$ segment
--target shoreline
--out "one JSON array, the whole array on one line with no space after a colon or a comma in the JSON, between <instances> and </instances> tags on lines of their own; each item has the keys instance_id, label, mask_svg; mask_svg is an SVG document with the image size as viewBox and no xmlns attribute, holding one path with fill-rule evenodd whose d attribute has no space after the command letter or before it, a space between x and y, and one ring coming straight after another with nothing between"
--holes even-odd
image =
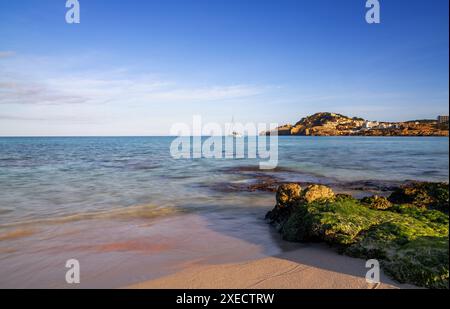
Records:
<instances>
[{"instance_id":1,"label":"shoreline","mask_svg":"<svg viewBox=\"0 0 450 309\"><path fill-rule=\"evenodd\" d=\"M340 255L324 245L314 244L312 245L299 245L299 248L274 256L270 256L239 263L225 263L209 265L194 263L173 274L155 279L138 283L124 287L126 289L164 289L168 288L183 289L320 289L405 289L418 288L412 285L396 283L381 272L381 284L368 283L365 278L366 270L364 260Z\"/></svg>"},{"instance_id":2,"label":"shoreline","mask_svg":"<svg viewBox=\"0 0 450 309\"><path fill-rule=\"evenodd\" d=\"M148 289L171 288L189 289L198 288L219 288L223 289L242 288L276 288L280 289L297 288L317 289L322 288L362 289L383 288L418 288L413 285L399 283L382 273L380 286L367 283L365 277L368 270L365 266L366 260L338 254L335 248L322 243L296 243L285 241L276 229L264 220L264 214L274 206L275 195L266 193L245 194L246 200L231 207L219 207L219 204L195 213L175 212L154 217L153 207L144 212L140 207L82 216L81 220L51 220L47 227L32 223L27 230L18 230L0 237L0 251L3 255L3 265L0 269L0 274L4 279L0 286L9 280L9 286L60 288L66 287L58 270L68 258L81 257L83 269L92 273L84 278L80 288L94 288L99 287ZM52 261L41 270L39 264L33 265L26 255ZM36 272L36 282L24 281L29 272ZM24 272L17 271L14 265L24 265ZM109 265L102 265L105 258L113 262ZM43 237L48 237L49 241L42 242Z\"/></svg>"},{"instance_id":3,"label":"shoreline","mask_svg":"<svg viewBox=\"0 0 450 309\"><path fill-rule=\"evenodd\" d=\"M331 288L335 289L410 288L418 286L430 288L448 288L448 204L448 183L412 183L398 188L388 197L375 196L357 199L347 194L335 194L331 188L317 184L302 188L299 184L292 183L279 186L276 195L276 207L267 213L266 218L275 229L282 235L282 239L296 244L276 255L271 255L243 263L221 263L207 266L194 264L179 271L175 274L129 286L129 288L148 289L170 288L187 289L253 289L257 288L296 289ZM373 265L365 263L370 260L382 267L378 268L379 282L375 285L369 280ZM342 254L336 257L336 248ZM384 270L392 279L385 277ZM395 282L402 282L410 284L400 284Z\"/></svg>"},{"instance_id":4,"label":"shoreline","mask_svg":"<svg viewBox=\"0 0 450 309\"><path fill-rule=\"evenodd\" d=\"M51 242L37 241L42 238L40 231L30 236L21 238L21 248L10 247L7 242L1 242L3 249L0 286L22 288L71 288L64 283L65 261L70 258L79 258L82 269L81 284L76 288L136 288L140 289L169 288L223 288L375 288L366 283L364 277L367 271L364 260L341 255L324 244L300 244L284 241L275 229L260 218L255 218L256 213L263 215L268 208L263 207L251 210L248 216L230 219L230 212L211 213L207 215L191 214L180 214L147 222L141 219L123 222L107 220L79 221L66 223L52 227ZM399 284L382 275L382 288L410 288ZM46 263L32 263L31 255ZM247 226L248 231L237 230L236 226ZM26 279L30 273L34 273L33 280ZM20 264L21 270L15 269ZM111 262L105 264L105 259Z\"/></svg>"}]
</instances>

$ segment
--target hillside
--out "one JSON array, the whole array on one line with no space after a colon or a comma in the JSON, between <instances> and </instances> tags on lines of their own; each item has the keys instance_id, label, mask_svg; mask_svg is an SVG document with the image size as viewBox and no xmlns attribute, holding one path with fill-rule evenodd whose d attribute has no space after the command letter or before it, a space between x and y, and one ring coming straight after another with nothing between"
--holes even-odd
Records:
<instances>
[{"instance_id":1,"label":"hillside","mask_svg":"<svg viewBox=\"0 0 450 309\"><path fill-rule=\"evenodd\" d=\"M355 117L351 118L337 113L322 112L303 118L294 125L287 124L277 128L278 135L305 136L449 136L448 124L440 124L435 120L419 120L403 122L386 122L368 121L362 118ZM266 132L268 135L270 132Z\"/></svg>"}]
</instances>

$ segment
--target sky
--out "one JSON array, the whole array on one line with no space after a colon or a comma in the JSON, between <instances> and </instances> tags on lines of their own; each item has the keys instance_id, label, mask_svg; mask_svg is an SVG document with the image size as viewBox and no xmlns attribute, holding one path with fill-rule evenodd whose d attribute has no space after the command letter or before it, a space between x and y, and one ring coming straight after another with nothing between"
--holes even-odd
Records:
<instances>
[{"instance_id":1,"label":"sky","mask_svg":"<svg viewBox=\"0 0 450 309\"><path fill-rule=\"evenodd\" d=\"M168 135L174 123L192 124L193 115L200 115L204 122L227 123L234 116L236 122L291 124L310 114L328 111L380 121L402 121L435 117L449 112L449 0L381 0L381 24L368 24L365 19L366 11L365 0L117 0L80 0L80 24L66 24L66 0L0 0L0 136L39 136Z\"/></svg>"}]
</instances>

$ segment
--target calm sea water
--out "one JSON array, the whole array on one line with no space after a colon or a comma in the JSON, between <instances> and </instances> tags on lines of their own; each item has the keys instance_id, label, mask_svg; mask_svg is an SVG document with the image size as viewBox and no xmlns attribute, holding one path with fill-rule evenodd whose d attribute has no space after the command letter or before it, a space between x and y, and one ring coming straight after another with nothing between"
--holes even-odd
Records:
<instances>
[{"instance_id":1,"label":"calm sea water","mask_svg":"<svg viewBox=\"0 0 450 309\"><path fill-rule=\"evenodd\" d=\"M283 242L278 233L263 220L265 214L275 203L273 193L228 190L256 181L269 181L274 178L284 181L319 182L331 184L371 180L370 183L412 180L448 181L449 157L449 138L279 137L279 169L272 171L259 171L257 159L222 160L214 159L172 159L169 148L174 138L165 137L109 138L0 138L0 288L39 288L70 287L65 283L66 261L74 258L80 261L82 272L81 288L115 288L164 276L193 263L230 263L277 255L296 248L300 245ZM240 144L246 140L236 139Z\"/></svg>"},{"instance_id":2,"label":"calm sea water","mask_svg":"<svg viewBox=\"0 0 450 309\"><path fill-rule=\"evenodd\" d=\"M245 182L249 176L243 174L227 173L226 170L234 167L257 166L259 161L255 159L225 160L209 159L173 159L169 154L172 137L91 137L85 138L0 138L0 227L20 222L93 212L106 211L139 205L153 205L156 209L208 207L212 204L233 204L240 195L210 190L214 184L230 182ZM290 173L283 176L287 179L294 177L298 180L309 180L313 177L331 178L337 181L382 180L406 180L449 181L449 138L434 138L334 137L279 137L279 167L289 169Z\"/></svg>"}]
</instances>

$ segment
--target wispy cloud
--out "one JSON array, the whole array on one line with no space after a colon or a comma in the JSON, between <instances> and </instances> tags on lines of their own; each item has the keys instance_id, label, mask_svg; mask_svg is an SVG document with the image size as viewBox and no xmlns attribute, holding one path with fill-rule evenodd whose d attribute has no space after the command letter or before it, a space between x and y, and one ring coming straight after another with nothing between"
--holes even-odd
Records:
<instances>
[{"instance_id":1,"label":"wispy cloud","mask_svg":"<svg viewBox=\"0 0 450 309\"><path fill-rule=\"evenodd\" d=\"M94 119L87 117L81 117L77 115L58 115L57 117L53 116L44 116L46 115L38 116L34 116L7 114L0 114L0 120L8 121L31 122L35 122L39 123L52 121L52 123L65 124L97 124L103 122L98 119Z\"/></svg>"},{"instance_id":2,"label":"wispy cloud","mask_svg":"<svg viewBox=\"0 0 450 309\"><path fill-rule=\"evenodd\" d=\"M38 105L91 104L105 104L113 102L149 104L170 103L196 103L244 98L255 96L267 91L268 87L242 84L228 85L189 86L168 80L162 80L147 74L133 74L124 70L109 72L81 72L69 74L58 72L40 72L40 68L35 69L25 66L2 65L0 69L0 104L31 104ZM32 76L31 71L39 72Z\"/></svg>"},{"instance_id":3,"label":"wispy cloud","mask_svg":"<svg viewBox=\"0 0 450 309\"><path fill-rule=\"evenodd\" d=\"M0 58L6 58L11 57L15 55L15 52L11 51L0 51Z\"/></svg>"},{"instance_id":4,"label":"wispy cloud","mask_svg":"<svg viewBox=\"0 0 450 309\"><path fill-rule=\"evenodd\" d=\"M129 67L101 62L103 57L98 55L58 57L25 55L20 54L14 57L3 57L0 61L0 135L130 135L151 134L164 135L169 134L170 126L173 122L190 121L193 113L208 113L214 117L228 117L236 106L262 100L267 93L273 92L272 86L221 81L206 83L187 76L173 75L166 73L162 76L143 67Z\"/></svg>"},{"instance_id":5,"label":"wispy cloud","mask_svg":"<svg viewBox=\"0 0 450 309\"><path fill-rule=\"evenodd\" d=\"M44 83L36 82L8 81L0 81L0 104L58 104L79 103L86 102L86 98L80 95L72 94L50 87Z\"/></svg>"}]
</instances>

